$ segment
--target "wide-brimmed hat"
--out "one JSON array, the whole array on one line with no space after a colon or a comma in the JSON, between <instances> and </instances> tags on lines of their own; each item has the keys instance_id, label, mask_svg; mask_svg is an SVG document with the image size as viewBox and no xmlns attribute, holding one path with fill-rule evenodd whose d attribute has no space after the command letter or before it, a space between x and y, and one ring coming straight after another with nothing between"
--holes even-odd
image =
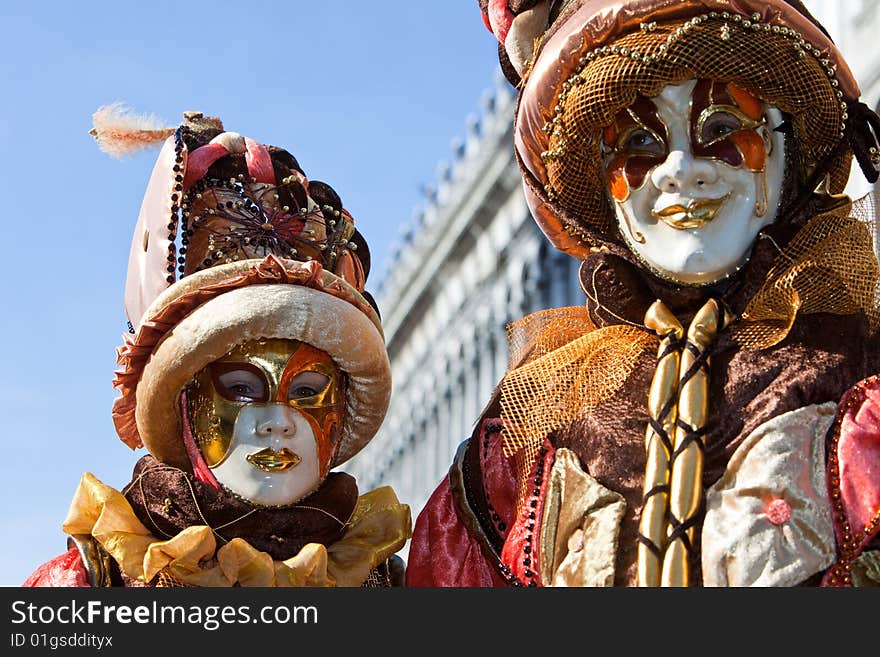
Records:
<instances>
[{"instance_id":1,"label":"wide-brimmed hat","mask_svg":"<svg viewBox=\"0 0 880 657\"><path fill-rule=\"evenodd\" d=\"M308 180L295 159L288 152L224 130L219 120L190 112L178 128L160 128L113 105L96 112L94 134L105 151L118 154L165 139L141 206L131 247L126 288L126 311L131 329L117 353L120 367L113 384L122 393L113 406L113 420L120 438L132 448L143 446L161 461L188 470L191 466L182 437L181 395L196 373L240 344L254 340L281 338L301 341L327 352L347 377L346 406L339 447L331 468L349 459L370 441L384 419L391 393L390 367L378 311L365 286L370 264L368 247L334 189L325 183Z\"/></svg>"},{"instance_id":2,"label":"wide-brimmed hat","mask_svg":"<svg viewBox=\"0 0 880 657\"><path fill-rule=\"evenodd\" d=\"M842 55L826 32L797 0L534 0L523 1L481 0L490 29L502 40L501 56L510 80L520 88L516 117L515 146L529 205L543 231L559 249L581 258L592 248L609 242L622 244L602 177L601 134L620 110L632 104L638 96L655 96L664 86L695 78L707 78L731 83L783 111L798 145L809 192L823 181L831 193L839 193L847 185L853 153L870 181L877 180L876 132L880 126L875 113L859 102L860 90Z\"/></svg>"}]
</instances>

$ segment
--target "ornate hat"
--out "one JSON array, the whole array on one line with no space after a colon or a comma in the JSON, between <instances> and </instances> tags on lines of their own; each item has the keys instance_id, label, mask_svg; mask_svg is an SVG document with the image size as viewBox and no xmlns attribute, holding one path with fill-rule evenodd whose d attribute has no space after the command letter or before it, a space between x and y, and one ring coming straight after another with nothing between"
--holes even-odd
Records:
<instances>
[{"instance_id":1,"label":"ornate hat","mask_svg":"<svg viewBox=\"0 0 880 657\"><path fill-rule=\"evenodd\" d=\"M880 124L876 114L859 101L860 89L830 36L797 0L479 0L488 26L499 39L502 66L510 81L520 89L515 132L516 153L522 169L528 201L538 223L557 248L581 258L595 245L621 242L602 180L600 146L602 130L611 124L616 113L633 103L638 95L654 96L665 86L693 78L709 78L732 83L780 109L786 116L799 147L808 193L824 182L832 194L842 191L848 179L853 154L870 182L877 180L877 140Z\"/></svg>"},{"instance_id":2,"label":"ornate hat","mask_svg":"<svg viewBox=\"0 0 880 657\"><path fill-rule=\"evenodd\" d=\"M121 440L132 448L143 446L162 462L186 469L191 467L181 435L180 395L196 373L240 344L253 340L280 338L302 341L328 353L348 377L346 414L334 467L351 458L375 435L386 413L391 391L390 369L379 314L365 286L370 264L368 248L336 192L326 183L308 180L294 157L286 151L225 130L218 119L190 111L177 128L166 128L113 104L95 112L93 133L102 149L117 156L164 140L144 197L131 246L124 304L131 331L118 351L118 370L113 384L122 393L113 406L113 420Z\"/></svg>"}]
</instances>

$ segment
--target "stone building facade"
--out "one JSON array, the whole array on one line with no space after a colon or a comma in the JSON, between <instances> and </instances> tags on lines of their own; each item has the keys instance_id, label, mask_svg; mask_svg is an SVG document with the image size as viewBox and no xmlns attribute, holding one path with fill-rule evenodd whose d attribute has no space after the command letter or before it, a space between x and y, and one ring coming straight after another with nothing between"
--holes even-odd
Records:
<instances>
[{"instance_id":1,"label":"stone building facade","mask_svg":"<svg viewBox=\"0 0 880 657\"><path fill-rule=\"evenodd\" d=\"M516 93L500 75L482 99L480 113L469 118L465 138L453 143L453 162L439 166L436 184L426 191L427 205L418 210L395 248L389 272L376 291L392 367L393 389L389 412L378 435L347 467L364 489L388 483L417 514L446 472L459 443L471 433L472 426L507 367L506 324L536 310L583 303L577 275L578 261L553 249L531 218L521 187L521 178L514 159L511 127Z\"/></svg>"},{"instance_id":2,"label":"stone building facade","mask_svg":"<svg viewBox=\"0 0 880 657\"><path fill-rule=\"evenodd\" d=\"M880 32L880 4L875 0L803 0L805 4L813 14L825 27L845 56L853 74L858 81L862 92L863 101L877 111L880 104L880 50L877 46L877 36ZM862 196L870 190L870 186L860 173L852 176L850 185L847 191L854 199Z\"/></svg>"}]
</instances>

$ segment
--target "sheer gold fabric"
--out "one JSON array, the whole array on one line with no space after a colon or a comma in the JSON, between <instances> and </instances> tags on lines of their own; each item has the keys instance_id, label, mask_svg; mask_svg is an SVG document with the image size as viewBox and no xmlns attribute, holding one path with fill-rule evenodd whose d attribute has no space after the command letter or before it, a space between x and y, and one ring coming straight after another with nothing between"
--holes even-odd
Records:
<instances>
[{"instance_id":1,"label":"sheer gold fabric","mask_svg":"<svg viewBox=\"0 0 880 657\"><path fill-rule=\"evenodd\" d=\"M748 304L740 321L733 328L733 336L744 349L763 349L781 342L788 334L798 314L825 313L844 315L864 313L868 318L871 329L875 329L880 319L878 304L878 285L880 281L880 269L874 249L877 241L876 210L874 196L870 195L855 203L815 217L803 228L780 254L761 288Z\"/></svg>"},{"instance_id":2,"label":"sheer gold fabric","mask_svg":"<svg viewBox=\"0 0 880 657\"><path fill-rule=\"evenodd\" d=\"M538 312L508 326L508 338L510 343L511 367L501 384L501 412L505 425L503 448L506 456L516 455L520 481L524 482L545 437L550 433L565 426L610 398L622 385L632 371L640 354L659 342L655 336L637 327L622 325L596 328L585 307L569 307Z\"/></svg>"}]
</instances>

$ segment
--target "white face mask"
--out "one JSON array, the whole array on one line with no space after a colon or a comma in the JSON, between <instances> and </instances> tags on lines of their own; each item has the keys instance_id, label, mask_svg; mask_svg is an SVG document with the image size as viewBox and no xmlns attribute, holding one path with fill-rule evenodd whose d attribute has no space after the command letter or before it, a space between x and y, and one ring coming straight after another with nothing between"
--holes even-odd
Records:
<instances>
[{"instance_id":1,"label":"white face mask","mask_svg":"<svg viewBox=\"0 0 880 657\"><path fill-rule=\"evenodd\" d=\"M345 398L345 379L328 354L309 345L290 340L266 339L242 344L198 373L187 394L188 410L197 444L205 463L222 486L238 496L257 505L273 507L290 505L317 489L328 473L338 443Z\"/></svg>"},{"instance_id":2,"label":"white face mask","mask_svg":"<svg viewBox=\"0 0 880 657\"><path fill-rule=\"evenodd\" d=\"M655 98L641 99L618 115L604 136L606 178L620 229L630 249L657 275L683 285L710 285L736 272L747 260L758 231L775 221L785 170L784 136L772 129L782 123L782 113L732 85L705 80L691 80L678 85L669 85Z\"/></svg>"}]
</instances>

